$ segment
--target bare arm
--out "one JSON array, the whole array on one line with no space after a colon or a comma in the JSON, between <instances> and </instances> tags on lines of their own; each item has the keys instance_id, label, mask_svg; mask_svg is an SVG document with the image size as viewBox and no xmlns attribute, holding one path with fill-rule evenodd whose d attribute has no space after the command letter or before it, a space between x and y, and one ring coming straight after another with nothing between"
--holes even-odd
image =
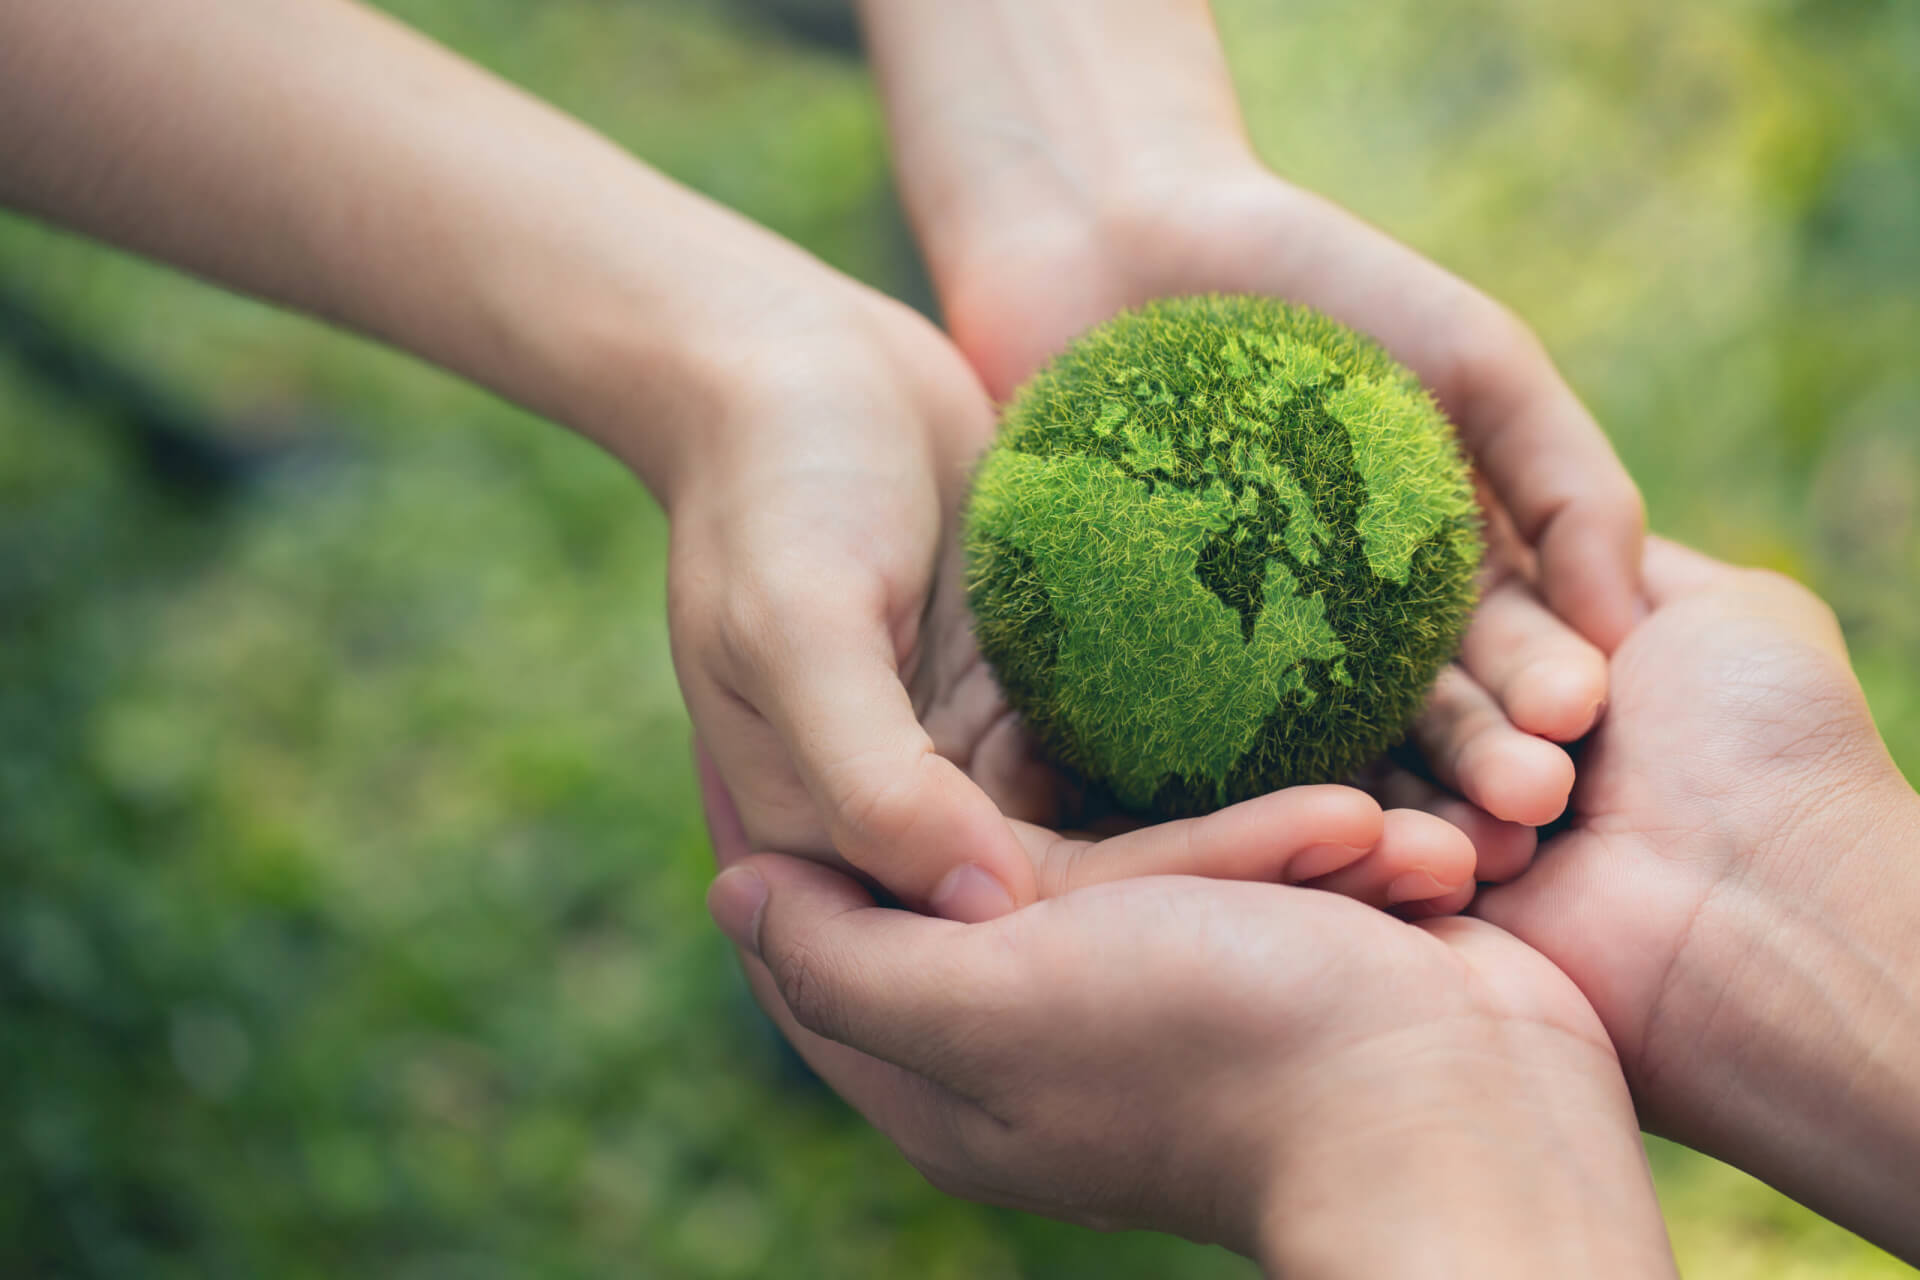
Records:
<instances>
[{"instance_id":1,"label":"bare arm","mask_svg":"<svg viewBox=\"0 0 1920 1280\"><path fill-rule=\"evenodd\" d=\"M395 344L590 434L634 464L658 493L669 487L677 441L657 427L675 400L700 393L704 335L732 334L764 305L750 290L792 298L829 272L752 224L652 173L600 136L389 19L347 0L89 0L84 4L7 4L0 18L0 202Z\"/></svg>"},{"instance_id":2,"label":"bare arm","mask_svg":"<svg viewBox=\"0 0 1920 1280\"><path fill-rule=\"evenodd\" d=\"M593 437L635 469L673 514L672 621L677 668L697 729L744 797L756 833L774 847L855 861L909 900L960 914L988 914L1034 893L1027 857L989 797L936 750L904 682L915 673L903 657L926 610L947 509L992 415L964 365L923 321L748 222L656 175L589 130L352 0L32 0L0 6L0 202L395 344ZM948 879L969 863L986 875Z\"/></svg>"}]
</instances>

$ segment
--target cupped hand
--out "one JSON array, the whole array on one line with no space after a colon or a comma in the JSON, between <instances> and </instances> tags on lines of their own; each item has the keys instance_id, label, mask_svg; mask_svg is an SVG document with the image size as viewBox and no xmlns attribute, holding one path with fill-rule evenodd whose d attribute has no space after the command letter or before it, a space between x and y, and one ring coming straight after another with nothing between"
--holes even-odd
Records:
<instances>
[{"instance_id":1,"label":"cupped hand","mask_svg":"<svg viewBox=\"0 0 1920 1280\"><path fill-rule=\"evenodd\" d=\"M1778 994L1747 989L1764 979L1758 938L1801 927L1861 955L1872 949L1864 908L1882 892L1920 900L1920 884L1888 877L1872 835L1888 816L1912 810L1913 798L1875 728L1831 610L1803 587L1773 573L1733 568L1672 543L1652 539L1645 571L1654 610L1613 657L1612 704L1582 756L1571 826L1543 847L1536 865L1516 882L1482 895L1475 912L1516 934L1557 963L1591 999L1617 1047L1651 1127L1696 1141L1715 1125L1732 1064L1749 1056L1750 1045L1723 1042L1746 1034L1738 1013Z\"/></svg>"},{"instance_id":2,"label":"cupped hand","mask_svg":"<svg viewBox=\"0 0 1920 1280\"><path fill-rule=\"evenodd\" d=\"M1490 562L1487 598L1467 637L1465 661L1442 677L1418 736L1441 780L1496 820L1529 826L1549 822L1564 808L1573 773L1554 743L1572 742L1593 727L1606 696L1605 652L1621 641L1637 616L1644 515L1639 495L1604 436L1522 322L1486 296L1328 201L1283 182L1252 162L1208 160L1134 176L1125 191L1102 193L1096 209L1007 198L1003 206L1030 208L1027 216L981 220L938 265L950 330L995 396L1004 398L1071 339L1120 309L1163 296L1209 292L1263 293L1313 306L1378 340L1425 381L1453 421L1484 480L1490 518L1513 533Z\"/></svg>"},{"instance_id":3,"label":"cupped hand","mask_svg":"<svg viewBox=\"0 0 1920 1280\"><path fill-rule=\"evenodd\" d=\"M1101 197L1097 211L1053 204L1025 219L1006 219L972 233L967 249L941 271L949 328L994 395L1004 397L1073 337L1120 309L1163 296L1210 292L1263 293L1312 306L1373 337L1422 378L1455 423L1466 448L1542 566L1546 596L1555 611L1596 644L1611 650L1636 619L1644 518L1640 495L1606 439L1525 325L1503 306L1338 206L1275 177L1251 159L1207 160L1188 169L1167 165ZM1541 733L1558 727L1550 717L1536 725Z\"/></svg>"},{"instance_id":4,"label":"cupped hand","mask_svg":"<svg viewBox=\"0 0 1920 1280\"><path fill-rule=\"evenodd\" d=\"M1506 1149L1505 1121L1482 1113L1512 1105L1528 1138L1565 1146L1567 1168L1625 1144L1628 1190L1645 1187L1629 1105L1605 1031L1578 992L1552 965L1491 924L1457 917L1415 926L1331 894L1281 886L1155 875L1082 889L971 927L879 907L855 881L828 869L781 856L746 857L749 843L715 777L706 776L707 810L724 871L708 897L718 923L748 954L748 973L762 1004L823 1077L890 1137L935 1185L956 1194L1102 1227L1153 1227L1274 1257L1273 1237L1294 1215L1372 1217L1394 1202L1386 1189L1411 1165L1452 1186L1413 1196L1443 1232L1463 1227L1444 1198L1463 1189L1455 1140ZM1645 1210L1609 1202L1612 1185L1581 1183L1615 1238ZM1539 1179L1537 1156L1520 1155L1524 1178ZM1348 1166L1364 1185L1343 1196Z\"/></svg>"},{"instance_id":5,"label":"cupped hand","mask_svg":"<svg viewBox=\"0 0 1920 1280\"><path fill-rule=\"evenodd\" d=\"M1070 783L1038 757L973 644L955 533L972 466L996 429L992 406L961 356L922 318L879 296L854 292L790 325L781 342L753 342L716 379L730 388L714 421L703 423L667 497L671 519L670 618L676 666L699 737L734 796L754 847L844 861L911 905L954 919L983 920L1041 897L1119 875L1169 873L1312 882L1371 902L1430 913L1460 909L1472 894L1477 860L1470 838L1426 811L1445 804L1422 793L1393 813L1354 787L1296 787L1193 822L1143 829L1101 842L1059 833L1078 807ZM1485 877L1516 872L1525 860L1509 858Z\"/></svg>"}]
</instances>

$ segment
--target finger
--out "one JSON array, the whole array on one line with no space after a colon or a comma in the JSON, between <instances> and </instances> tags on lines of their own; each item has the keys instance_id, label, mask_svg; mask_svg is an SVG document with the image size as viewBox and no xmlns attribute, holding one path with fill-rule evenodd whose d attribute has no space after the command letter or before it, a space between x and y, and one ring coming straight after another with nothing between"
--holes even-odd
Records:
<instances>
[{"instance_id":1,"label":"finger","mask_svg":"<svg viewBox=\"0 0 1920 1280\"><path fill-rule=\"evenodd\" d=\"M957 1148L962 1151L981 1149L978 1144L1000 1135L1005 1126L978 1102L921 1075L820 1036L802 1026L782 1001L770 970L756 958L742 954L742 967L756 1001L784 1037L827 1085L902 1151L910 1161L948 1193L981 1200L985 1192L937 1157Z\"/></svg>"},{"instance_id":2,"label":"finger","mask_svg":"<svg viewBox=\"0 0 1920 1280\"><path fill-rule=\"evenodd\" d=\"M1058 827L1066 816L1083 806L1081 787L1066 776L1042 750L1017 714L1007 711L993 722L973 748L967 771L1008 818L1048 827Z\"/></svg>"},{"instance_id":3,"label":"finger","mask_svg":"<svg viewBox=\"0 0 1920 1280\"><path fill-rule=\"evenodd\" d=\"M1538 833L1533 826L1497 819L1479 807L1396 766L1384 771L1371 785L1370 790L1382 805L1395 809L1417 809L1444 820L1465 834L1475 850L1475 879L1480 882L1504 882L1521 874L1531 863L1538 845Z\"/></svg>"},{"instance_id":4,"label":"finger","mask_svg":"<svg viewBox=\"0 0 1920 1280\"><path fill-rule=\"evenodd\" d=\"M788 749L840 855L905 901L949 918L971 921L987 920L1034 899L1033 874L1011 827L989 797L953 763L937 753L902 684L884 627L860 621L858 604L824 588L804 602L791 600L747 643L742 683Z\"/></svg>"},{"instance_id":5,"label":"finger","mask_svg":"<svg viewBox=\"0 0 1920 1280\"><path fill-rule=\"evenodd\" d=\"M1472 897L1476 858L1471 842L1458 828L1430 814L1405 808L1385 812L1380 843L1367 854L1339 870L1306 882L1308 886L1347 896L1376 907L1403 906L1419 902L1457 902L1456 911Z\"/></svg>"},{"instance_id":6,"label":"finger","mask_svg":"<svg viewBox=\"0 0 1920 1280\"><path fill-rule=\"evenodd\" d=\"M1717 596L1720 609L1748 617L1756 631L1762 627L1780 628L1850 666L1845 635L1832 608L1805 585L1784 574L1764 569L1734 567L1665 539L1654 539L1649 548L1650 576L1649 589L1662 609L1690 597Z\"/></svg>"},{"instance_id":7,"label":"finger","mask_svg":"<svg viewBox=\"0 0 1920 1280\"><path fill-rule=\"evenodd\" d=\"M694 750L701 802L717 864L723 869L745 858L751 851L742 820L711 756L696 740Z\"/></svg>"},{"instance_id":8,"label":"finger","mask_svg":"<svg viewBox=\"0 0 1920 1280\"><path fill-rule=\"evenodd\" d=\"M1538 553L1542 587L1550 607L1588 639L1610 653L1638 619L1645 518L1643 499L1600 428L1557 372L1544 348L1521 324L1496 305L1475 296L1466 307L1469 319L1454 329L1456 342L1436 391L1452 413L1464 446L1481 468L1521 535Z\"/></svg>"},{"instance_id":9,"label":"finger","mask_svg":"<svg viewBox=\"0 0 1920 1280\"><path fill-rule=\"evenodd\" d=\"M1592 730L1607 694L1608 674L1605 654L1545 607L1528 582L1511 576L1488 591L1472 618L1463 642L1461 665L1500 705L1514 728L1560 742L1574 741Z\"/></svg>"},{"instance_id":10,"label":"finger","mask_svg":"<svg viewBox=\"0 0 1920 1280\"><path fill-rule=\"evenodd\" d=\"M1380 840L1384 822L1379 805L1365 793L1349 786L1300 786L1274 792L1198 818L1161 823L1097 841L1068 838L1039 828L1026 828L1042 897L1055 897L1093 884L1152 875L1185 875L1224 879L1296 883L1342 867L1366 855Z\"/></svg>"},{"instance_id":11,"label":"finger","mask_svg":"<svg viewBox=\"0 0 1920 1280\"><path fill-rule=\"evenodd\" d=\"M1665 538L1649 537L1645 566L1645 580L1648 597L1656 608L1727 583L1739 570L1693 549Z\"/></svg>"},{"instance_id":12,"label":"finger","mask_svg":"<svg viewBox=\"0 0 1920 1280\"><path fill-rule=\"evenodd\" d=\"M1444 670L1412 734L1440 784L1453 790L1498 819L1541 827L1563 813L1575 779L1572 760L1559 746L1515 729L1491 695L1456 665Z\"/></svg>"},{"instance_id":13,"label":"finger","mask_svg":"<svg viewBox=\"0 0 1920 1280\"><path fill-rule=\"evenodd\" d=\"M718 877L709 892L710 911L740 949L742 966L757 1003L804 1060L836 1093L903 1149L932 1148L931 1135L948 1134L989 1119L974 1102L916 1073L821 1036L802 1025L782 998L771 970L741 941L757 941L765 880L748 877ZM736 843L732 833L739 832L738 848L747 847L736 815L729 829L724 816L710 813L710 824L727 834L715 837L731 853ZM718 772L701 756L703 790L718 786ZM872 900L857 892L848 896L848 902ZM716 792L721 802L728 804L723 787Z\"/></svg>"},{"instance_id":14,"label":"finger","mask_svg":"<svg viewBox=\"0 0 1920 1280\"><path fill-rule=\"evenodd\" d=\"M996 1040L1005 1013L1026 985L1017 957L1008 948L962 924L874 906L867 892L845 875L804 859L762 854L745 860L718 876L709 892L709 908L727 936L767 965L781 1001L799 1025L820 1036L968 1092L967 1061Z\"/></svg>"},{"instance_id":15,"label":"finger","mask_svg":"<svg viewBox=\"0 0 1920 1280\"><path fill-rule=\"evenodd\" d=\"M1500 499L1483 472L1476 466L1472 471L1476 502L1482 514L1482 538L1486 549L1482 569L1484 589L1510 576L1518 576L1531 579L1538 577L1538 558L1530 544L1519 534Z\"/></svg>"},{"instance_id":16,"label":"finger","mask_svg":"<svg viewBox=\"0 0 1920 1280\"><path fill-rule=\"evenodd\" d=\"M1477 884L1470 883L1433 898L1416 900L1394 906L1390 910L1397 916L1410 921L1430 920L1457 916L1468 908L1474 900L1478 890Z\"/></svg>"},{"instance_id":17,"label":"finger","mask_svg":"<svg viewBox=\"0 0 1920 1280\"><path fill-rule=\"evenodd\" d=\"M1264 264L1274 274L1275 292L1309 303L1376 338L1430 387L1454 421L1465 449L1483 472L1524 539L1539 552L1547 602L1589 639L1610 653L1637 619L1644 515L1641 497L1599 426L1564 382L1538 340L1505 309L1376 229L1362 225L1318 196L1296 192L1299 213L1293 235Z\"/></svg>"}]
</instances>

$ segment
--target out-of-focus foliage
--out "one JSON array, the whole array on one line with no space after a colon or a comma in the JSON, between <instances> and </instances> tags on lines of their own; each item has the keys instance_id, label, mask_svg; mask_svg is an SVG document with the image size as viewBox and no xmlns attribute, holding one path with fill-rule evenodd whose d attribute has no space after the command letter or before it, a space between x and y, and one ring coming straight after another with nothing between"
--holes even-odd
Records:
<instances>
[{"instance_id":1,"label":"out-of-focus foliage","mask_svg":"<svg viewBox=\"0 0 1920 1280\"><path fill-rule=\"evenodd\" d=\"M0 339L0 877L0 1274L31 1276L1239 1276L1237 1261L1157 1237L1104 1237L943 1200L793 1065L753 1015L700 903L707 867L663 633L660 516L622 472L583 445L398 358L18 222L0 223L0 282L104 355L172 387L252 463L231 494L167 485L130 445L113 411L57 393ZM1805 577L1837 604L1886 733L1910 773L1920 767L1920 339L1920 10L1906 0L1462 1L1456 4L1218 1L1256 136L1280 170L1345 202L1505 298L1533 322L1619 442L1665 530ZM883 134L863 72L697 0L393 0L396 13L594 123L658 164L879 285L913 289L910 252L887 194ZM1867 1277L1903 1269L1730 1171L1659 1145L1653 1154L1682 1256L1694 1276Z\"/></svg>"}]
</instances>

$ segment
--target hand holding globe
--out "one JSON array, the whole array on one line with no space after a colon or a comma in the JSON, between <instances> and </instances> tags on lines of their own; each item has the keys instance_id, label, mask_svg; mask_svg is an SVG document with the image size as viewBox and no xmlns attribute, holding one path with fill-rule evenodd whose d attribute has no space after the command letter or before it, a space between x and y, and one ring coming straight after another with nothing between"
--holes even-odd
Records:
<instances>
[{"instance_id":1,"label":"hand holding globe","mask_svg":"<svg viewBox=\"0 0 1920 1280\"><path fill-rule=\"evenodd\" d=\"M1399 739L1458 644L1473 606L1482 547L1470 475L1448 424L1418 381L1371 342L1313 311L1265 298L1214 296L1162 301L1124 313L1080 339L1018 392L977 478L966 521L970 596L982 651L1045 750L1133 812L1163 817L1197 814L1289 785L1343 780Z\"/></svg>"}]
</instances>

